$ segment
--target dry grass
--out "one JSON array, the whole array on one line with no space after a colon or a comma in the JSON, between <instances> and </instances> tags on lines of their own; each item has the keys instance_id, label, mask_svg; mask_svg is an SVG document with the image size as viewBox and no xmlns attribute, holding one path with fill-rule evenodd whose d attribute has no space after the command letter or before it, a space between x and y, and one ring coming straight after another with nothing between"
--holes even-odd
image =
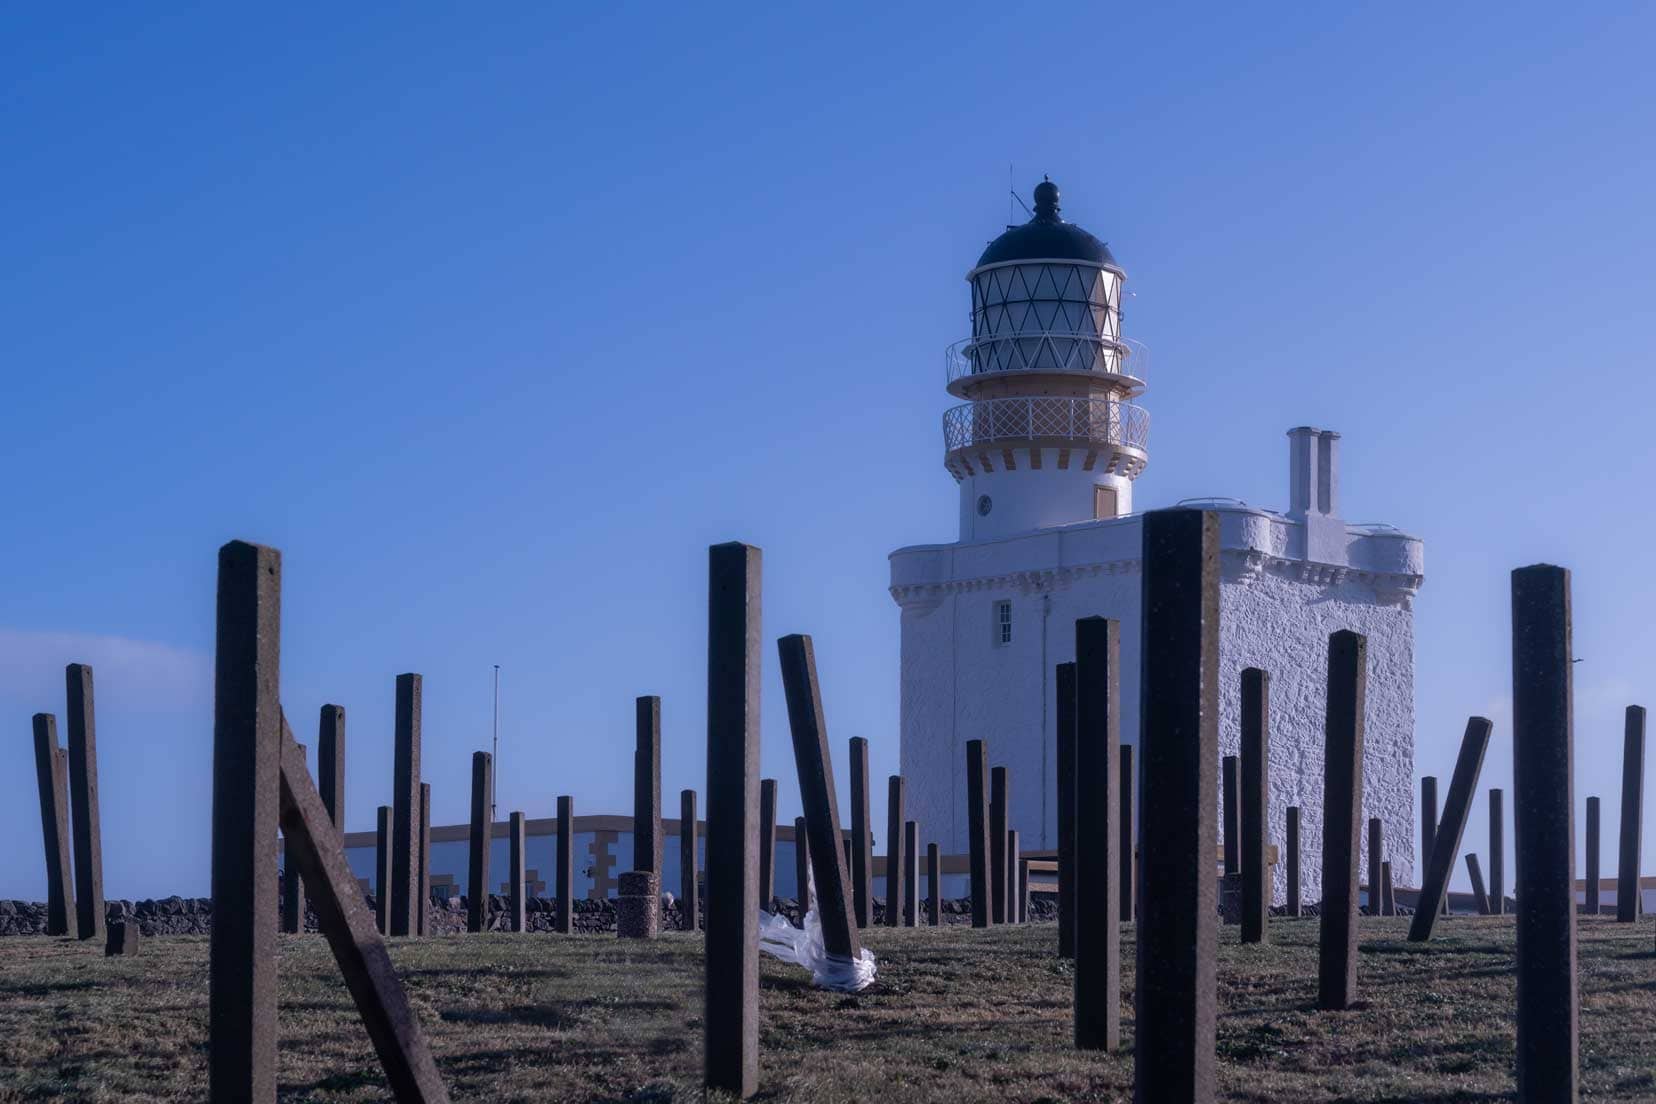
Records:
<instances>
[{"instance_id":1,"label":"dry grass","mask_svg":"<svg viewBox=\"0 0 1656 1104\"><path fill-rule=\"evenodd\" d=\"M767 960L763 972L760 1100L1038 1101L1131 1099L1132 1056L1080 1055L1069 1046L1070 972L1053 954L1055 928L1043 925L983 932L960 929L870 932L868 942L880 958L880 980L864 995L846 996L812 990L799 971ZM1233 929L1221 929L1219 1040L1221 1097L1233 1101L1475 1101L1513 1098L1513 930L1511 918L1456 919L1427 947L1404 942L1406 920L1365 920L1360 982L1364 1008L1339 1015L1314 1012L1316 921L1276 922L1269 947L1242 948ZM700 1049L700 938L673 934L651 944L623 944L612 937L484 936L394 942L393 951L455 1101L698 1101ZM140 958L105 960L96 948L62 940L23 937L0 940L0 1100L205 1099L206 938L178 937L148 941ZM1581 924L1583 1094L1592 1099L1656 1100L1656 969L1651 924L1621 925L1595 918ZM281 937L280 1084L285 1100L360 1101L385 1099L376 1062L321 938ZM1124 1033L1131 1048L1131 939L1124 944Z\"/></svg>"}]
</instances>

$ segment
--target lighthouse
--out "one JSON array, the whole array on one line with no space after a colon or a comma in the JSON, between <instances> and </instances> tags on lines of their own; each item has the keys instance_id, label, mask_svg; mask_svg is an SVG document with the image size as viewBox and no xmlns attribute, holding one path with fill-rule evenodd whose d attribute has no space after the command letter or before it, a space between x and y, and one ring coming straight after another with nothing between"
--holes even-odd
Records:
<instances>
[{"instance_id":1,"label":"lighthouse","mask_svg":"<svg viewBox=\"0 0 1656 1104\"><path fill-rule=\"evenodd\" d=\"M942 417L942 461L959 495L959 534L953 542L902 547L890 555L890 587L901 617L901 759L910 812L928 838L955 855L966 849L965 744L983 739L991 763L1009 770L1010 821L1027 853L1056 847L1056 666L1074 658L1075 620L1100 615L1121 622L1120 721L1123 744L1139 740L1143 488L1137 484L1149 461L1148 362L1144 347L1124 334L1121 304L1126 271L1103 241L1063 216L1057 184L1045 179L1034 190L1033 217L995 237L968 270L971 330L946 348L948 406ZM1423 541L1390 525L1344 521L1338 432L1300 425L1287 431L1287 485L1280 509L1222 497L1181 503L1216 512L1220 521L1220 752L1235 755L1240 745L1240 671L1258 666L1271 676L1267 834L1282 845L1286 808L1299 806L1303 893L1311 901L1320 890L1322 751L1328 637L1345 628L1368 637L1363 816L1380 818L1395 882L1408 886L1413 876L1413 600L1424 580ZM1286 886L1280 866L1272 872L1278 900ZM1118 795L1088 794L1082 800L1118 800Z\"/></svg>"}]
</instances>

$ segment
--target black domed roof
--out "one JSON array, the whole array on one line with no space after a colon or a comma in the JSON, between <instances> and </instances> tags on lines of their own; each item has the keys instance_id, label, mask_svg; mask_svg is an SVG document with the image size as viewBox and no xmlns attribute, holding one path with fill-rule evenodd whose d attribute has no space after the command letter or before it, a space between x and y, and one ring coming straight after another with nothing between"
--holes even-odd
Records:
<instances>
[{"instance_id":1,"label":"black domed roof","mask_svg":"<svg viewBox=\"0 0 1656 1104\"><path fill-rule=\"evenodd\" d=\"M1026 224L1009 229L990 243L977 262L977 267L1019 260L1053 259L1082 261L1119 268L1106 244L1075 224L1065 222L1059 215L1059 190L1047 179L1035 188L1035 214Z\"/></svg>"}]
</instances>

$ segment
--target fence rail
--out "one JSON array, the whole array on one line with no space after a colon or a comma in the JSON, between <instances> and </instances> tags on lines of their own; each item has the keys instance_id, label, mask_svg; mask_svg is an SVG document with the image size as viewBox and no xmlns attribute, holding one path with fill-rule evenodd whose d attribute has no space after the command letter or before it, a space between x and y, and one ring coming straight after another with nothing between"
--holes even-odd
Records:
<instances>
[{"instance_id":1,"label":"fence rail","mask_svg":"<svg viewBox=\"0 0 1656 1104\"><path fill-rule=\"evenodd\" d=\"M944 444L947 452L1003 440L1061 439L1144 450L1148 440L1149 416L1145 409L1130 403L1098 398L1036 397L983 400L954 407L943 413Z\"/></svg>"}]
</instances>

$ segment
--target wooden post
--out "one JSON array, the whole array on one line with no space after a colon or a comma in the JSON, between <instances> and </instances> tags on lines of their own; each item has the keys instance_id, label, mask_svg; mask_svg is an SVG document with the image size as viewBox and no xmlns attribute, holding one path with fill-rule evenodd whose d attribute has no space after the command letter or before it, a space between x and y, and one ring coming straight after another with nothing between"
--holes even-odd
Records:
<instances>
[{"instance_id":1,"label":"wooden post","mask_svg":"<svg viewBox=\"0 0 1656 1104\"><path fill-rule=\"evenodd\" d=\"M509 814L509 866L508 870L509 906L508 929L520 933L527 930L527 898L525 878L526 825L523 813L516 811Z\"/></svg>"},{"instance_id":2,"label":"wooden post","mask_svg":"<svg viewBox=\"0 0 1656 1104\"><path fill-rule=\"evenodd\" d=\"M1489 833L1489 877L1488 890L1492 915L1504 914L1504 794L1500 788L1491 788L1488 793Z\"/></svg>"},{"instance_id":3,"label":"wooden post","mask_svg":"<svg viewBox=\"0 0 1656 1104\"><path fill-rule=\"evenodd\" d=\"M490 808L493 791L492 780L493 763L491 753L479 751L473 754L468 879L468 931L476 934L488 928L490 887L489 873L492 832Z\"/></svg>"},{"instance_id":4,"label":"wooden post","mask_svg":"<svg viewBox=\"0 0 1656 1104\"><path fill-rule=\"evenodd\" d=\"M76 910L78 937L83 940L103 938L105 933L105 906L103 892L93 676L92 667L82 664L69 664L66 669L67 708L66 712L69 779L71 798Z\"/></svg>"},{"instance_id":5,"label":"wooden post","mask_svg":"<svg viewBox=\"0 0 1656 1104\"><path fill-rule=\"evenodd\" d=\"M418 810L421 773L421 738L422 678L419 674L405 673L396 678L391 905L391 935L404 936L418 933Z\"/></svg>"},{"instance_id":6,"label":"wooden post","mask_svg":"<svg viewBox=\"0 0 1656 1104\"><path fill-rule=\"evenodd\" d=\"M759 878L760 907L770 912L775 895L775 855L776 833L777 785L776 779L762 779L760 787L759 840L760 855Z\"/></svg>"},{"instance_id":7,"label":"wooden post","mask_svg":"<svg viewBox=\"0 0 1656 1104\"><path fill-rule=\"evenodd\" d=\"M235 540L219 550L216 623L211 884L212 899L225 905L215 911L210 934L208 1096L214 1101L275 1102L277 881L276 842L280 800L281 740L279 693L281 556L276 550Z\"/></svg>"},{"instance_id":8,"label":"wooden post","mask_svg":"<svg viewBox=\"0 0 1656 1104\"><path fill-rule=\"evenodd\" d=\"M1380 880L1383 857L1383 823L1380 818L1375 817L1368 820L1368 914L1373 917L1381 916L1381 893Z\"/></svg>"},{"instance_id":9,"label":"wooden post","mask_svg":"<svg viewBox=\"0 0 1656 1104\"><path fill-rule=\"evenodd\" d=\"M1260 668L1247 668L1241 672L1241 752L1240 756L1242 913L1240 938L1243 943L1258 943L1267 940L1271 892L1269 867L1266 859L1269 790L1268 743L1269 723L1268 719L1269 675Z\"/></svg>"},{"instance_id":10,"label":"wooden post","mask_svg":"<svg viewBox=\"0 0 1656 1104\"><path fill-rule=\"evenodd\" d=\"M420 787L420 815L418 857L418 880L417 934L423 937L430 934L431 893L430 886L430 784L422 783Z\"/></svg>"},{"instance_id":11,"label":"wooden post","mask_svg":"<svg viewBox=\"0 0 1656 1104\"><path fill-rule=\"evenodd\" d=\"M1223 832L1223 870L1227 877L1240 874L1240 792L1239 761L1237 756L1226 756L1222 758Z\"/></svg>"},{"instance_id":12,"label":"wooden post","mask_svg":"<svg viewBox=\"0 0 1656 1104\"><path fill-rule=\"evenodd\" d=\"M796 888L796 898L802 929L804 926L804 918L811 908L809 847L808 833L805 820L803 816L795 818L794 831L794 841Z\"/></svg>"},{"instance_id":13,"label":"wooden post","mask_svg":"<svg viewBox=\"0 0 1656 1104\"><path fill-rule=\"evenodd\" d=\"M892 927L902 926L904 891L906 881L905 866L904 834L906 795L906 784L901 775L891 775L888 779L888 807L885 924Z\"/></svg>"},{"instance_id":14,"label":"wooden post","mask_svg":"<svg viewBox=\"0 0 1656 1104\"><path fill-rule=\"evenodd\" d=\"M320 796L334 829L344 835L345 807L345 709L340 705L326 704L320 708L318 735L318 786Z\"/></svg>"},{"instance_id":15,"label":"wooden post","mask_svg":"<svg viewBox=\"0 0 1656 1104\"><path fill-rule=\"evenodd\" d=\"M1096 797L1078 802L1076 813L1076 899L1077 919L1074 983L1074 1039L1079 1049L1111 1051L1120 1046L1119 874L1114 848L1119 844L1119 805L1108 798L1119 791L1119 781L1111 776L1120 764L1120 622L1095 616L1075 621L1076 688L1076 792Z\"/></svg>"},{"instance_id":16,"label":"wooden post","mask_svg":"<svg viewBox=\"0 0 1656 1104\"><path fill-rule=\"evenodd\" d=\"M756 1092L758 1069L758 807L760 768L760 715L761 551L736 542L713 546L709 553L706 922L705 953L704 1084L744 1099Z\"/></svg>"},{"instance_id":17,"label":"wooden post","mask_svg":"<svg viewBox=\"0 0 1656 1104\"><path fill-rule=\"evenodd\" d=\"M1076 911L1075 895L1076 831L1076 697L1075 664L1071 662L1056 665L1056 763L1057 803L1058 925L1060 957L1073 959L1075 951Z\"/></svg>"},{"instance_id":18,"label":"wooden post","mask_svg":"<svg viewBox=\"0 0 1656 1104\"><path fill-rule=\"evenodd\" d=\"M1290 805L1285 811L1285 846L1286 912L1289 917L1298 918L1301 914L1301 884L1300 829L1300 807Z\"/></svg>"},{"instance_id":19,"label":"wooden post","mask_svg":"<svg viewBox=\"0 0 1656 1104\"><path fill-rule=\"evenodd\" d=\"M562 934L574 934L573 903L573 800L571 795L560 795L557 800L558 833L556 847L556 885L557 911L556 930ZM690 842L691 860L688 864L690 884L694 887L695 865L694 820L692 815L692 838ZM694 809L692 793L691 811ZM693 908L690 915L696 915Z\"/></svg>"},{"instance_id":20,"label":"wooden post","mask_svg":"<svg viewBox=\"0 0 1656 1104\"><path fill-rule=\"evenodd\" d=\"M1438 811L1439 807L1438 796L1437 778L1433 776L1424 776L1421 781L1421 837L1422 841L1421 856L1421 881L1424 888L1426 868L1430 866L1439 819ZM1447 915L1447 900L1439 911Z\"/></svg>"},{"instance_id":21,"label":"wooden post","mask_svg":"<svg viewBox=\"0 0 1656 1104\"><path fill-rule=\"evenodd\" d=\"M1600 895L1600 799L1596 796L1589 796L1586 801L1585 884L1585 909L1588 915L1598 916L1601 908Z\"/></svg>"},{"instance_id":22,"label":"wooden post","mask_svg":"<svg viewBox=\"0 0 1656 1104\"><path fill-rule=\"evenodd\" d=\"M663 844L661 816L660 775L661 753L661 699L657 696L640 696L635 700L634 815L633 832L634 854L633 870L661 872Z\"/></svg>"},{"instance_id":23,"label":"wooden post","mask_svg":"<svg viewBox=\"0 0 1656 1104\"><path fill-rule=\"evenodd\" d=\"M680 829L680 896L681 930L691 932L699 930L699 911L697 797L694 789L686 789L681 792Z\"/></svg>"},{"instance_id":24,"label":"wooden post","mask_svg":"<svg viewBox=\"0 0 1656 1104\"><path fill-rule=\"evenodd\" d=\"M867 739L853 736L849 744L849 763L851 794L851 837L848 842L852 853L851 875L853 890L854 913L857 926L861 928L871 927L873 919L871 793L869 775L869 755Z\"/></svg>"},{"instance_id":25,"label":"wooden post","mask_svg":"<svg viewBox=\"0 0 1656 1104\"><path fill-rule=\"evenodd\" d=\"M1141 793L1155 796L1140 807L1140 898L1136 968L1135 1100L1143 1102L1211 1102L1215 1094L1217 904L1212 852L1217 834L1217 786L1219 695L1219 522L1217 513L1177 509L1148 512L1143 518L1140 779Z\"/></svg>"},{"instance_id":26,"label":"wooden post","mask_svg":"<svg viewBox=\"0 0 1656 1104\"><path fill-rule=\"evenodd\" d=\"M1006 908L1007 862L1006 843L1009 813L1008 804L1009 772L1006 766L996 766L991 771L991 787L989 833L990 840L991 920L994 924L1006 923Z\"/></svg>"},{"instance_id":27,"label":"wooden post","mask_svg":"<svg viewBox=\"0 0 1656 1104\"><path fill-rule=\"evenodd\" d=\"M375 906L377 930L382 937L390 935L391 917L390 909L391 899L392 860L391 855L393 832L391 806L377 806L376 815L375 889Z\"/></svg>"},{"instance_id":28,"label":"wooden post","mask_svg":"<svg viewBox=\"0 0 1656 1104\"><path fill-rule=\"evenodd\" d=\"M991 924L990 898L991 894L987 750L983 740L968 740L965 749L967 772L968 804L968 831L972 924L974 928L986 928Z\"/></svg>"},{"instance_id":29,"label":"wooden post","mask_svg":"<svg viewBox=\"0 0 1656 1104\"><path fill-rule=\"evenodd\" d=\"M904 822L904 847L903 884L903 925L909 927L917 927L919 922L918 870L918 822L910 820Z\"/></svg>"},{"instance_id":30,"label":"wooden post","mask_svg":"<svg viewBox=\"0 0 1656 1104\"><path fill-rule=\"evenodd\" d=\"M1477 854L1468 852L1465 856L1465 861L1472 886L1475 904L1479 915L1487 916L1491 914L1491 905L1486 889Z\"/></svg>"},{"instance_id":31,"label":"wooden post","mask_svg":"<svg viewBox=\"0 0 1656 1104\"><path fill-rule=\"evenodd\" d=\"M1395 916L1396 912L1390 861L1383 861L1381 868L1381 907L1383 916Z\"/></svg>"},{"instance_id":32,"label":"wooden post","mask_svg":"<svg viewBox=\"0 0 1656 1104\"><path fill-rule=\"evenodd\" d=\"M55 716L39 712L32 718L37 774L37 786L41 813L47 888L47 912L46 935L65 936L70 930L69 915L74 906L67 786L67 757L63 748L59 748Z\"/></svg>"},{"instance_id":33,"label":"wooden post","mask_svg":"<svg viewBox=\"0 0 1656 1104\"><path fill-rule=\"evenodd\" d=\"M1021 922L1017 895L1018 879L1018 869L1020 861L1019 846L1019 835L1016 829L1009 829L1007 833L1006 855L1007 875L1006 902L1006 924L1017 924Z\"/></svg>"},{"instance_id":34,"label":"wooden post","mask_svg":"<svg viewBox=\"0 0 1656 1104\"><path fill-rule=\"evenodd\" d=\"M1356 998L1359 830L1362 802L1362 777L1367 638L1345 629L1330 636L1325 730L1323 839L1322 844L1322 904L1320 923L1318 1008L1325 1010L1345 1010Z\"/></svg>"},{"instance_id":35,"label":"wooden post","mask_svg":"<svg viewBox=\"0 0 1656 1104\"><path fill-rule=\"evenodd\" d=\"M1573 714L1570 579L1566 569L1538 564L1512 572L1513 778L1517 900L1517 1096L1524 1102L1577 1100L1579 1008L1574 890L1573 772Z\"/></svg>"},{"instance_id":36,"label":"wooden post","mask_svg":"<svg viewBox=\"0 0 1656 1104\"><path fill-rule=\"evenodd\" d=\"M938 843L932 842L927 847L927 873L930 897L928 903L928 918L932 927L941 926L942 881L940 849Z\"/></svg>"},{"instance_id":37,"label":"wooden post","mask_svg":"<svg viewBox=\"0 0 1656 1104\"><path fill-rule=\"evenodd\" d=\"M290 851L292 846L284 840L284 868L282 874L282 891L280 911L282 932L289 934L302 934L305 929L306 902L303 883ZM305 745L297 744L301 757L306 753Z\"/></svg>"},{"instance_id":38,"label":"wooden post","mask_svg":"<svg viewBox=\"0 0 1656 1104\"><path fill-rule=\"evenodd\" d=\"M1437 917L1444 911L1448 889L1448 883L1460 845L1493 724L1483 717L1471 717L1468 722L1451 782L1442 820L1438 826L1420 899L1411 924L1409 939L1416 942L1429 940Z\"/></svg>"},{"instance_id":39,"label":"wooden post","mask_svg":"<svg viewBox=\"0 0 1656 1104\"><path fill-rule=\"evenodd\" d=\"M1134 763L1134 745L1122 743L1119 750L1118 795L1118 838L1117 842L1118 890L1120 905L1119 922L1132 922L1136 914L1134 803L1136 791L1136 773Z\"/></svg>"},{"instance_id":40,"label":"wooden post","mask_svg":"<svg viewBox=\"0 0 1656 1104\"><path fill-rule=\"evenodd\" d=\"M1619 828L1617 921L1625 924L1636 921L1640 913L1639 877L1641 860L1643 775L1645 740L1645 710L1639 706L1628 706L1625 712L1624 735L1623 786Z\"/></svg>"}]
</instances>

